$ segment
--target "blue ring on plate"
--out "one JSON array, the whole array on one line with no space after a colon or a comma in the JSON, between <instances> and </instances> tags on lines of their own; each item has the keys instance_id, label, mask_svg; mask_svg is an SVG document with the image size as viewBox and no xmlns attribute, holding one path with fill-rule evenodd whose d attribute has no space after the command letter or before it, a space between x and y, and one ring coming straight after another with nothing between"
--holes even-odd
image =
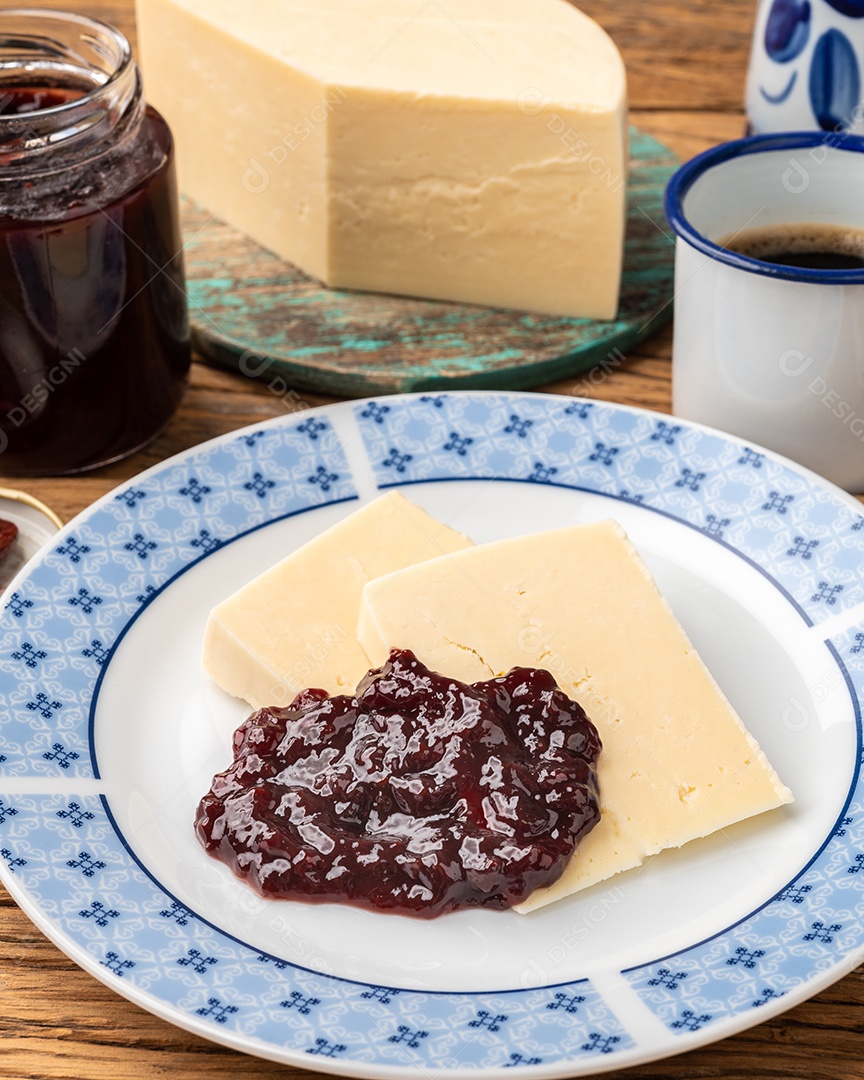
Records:
<instances>
[{"instance_id":1,"label":"blue ring on plate","mask_svg":"<svg viewBox=\"0 0 864 1080\"><path fill-rule=\"evenodd\" d=\"M696 230L686 217L683 208L684 199L697 181L709 170L723 163L746 155L782 150L806 150L819 147L864 154L864 137L843 132L833 135L812 131L755 135L724 143L701 153L682 166L671 178L665 192L664 209L669 224L676 234L700 252L728 265L747 272L783 280L836 285L864 285L864 269L826 270L779 265L740 254L721 247Z\"/></svg>"}]
</instances>

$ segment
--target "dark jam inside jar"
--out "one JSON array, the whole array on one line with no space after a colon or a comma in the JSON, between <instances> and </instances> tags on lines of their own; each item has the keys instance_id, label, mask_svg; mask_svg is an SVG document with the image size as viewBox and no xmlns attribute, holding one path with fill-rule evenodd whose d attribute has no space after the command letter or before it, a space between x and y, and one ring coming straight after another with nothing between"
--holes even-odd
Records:
<instances>
[{"instance_id":1,"label":"dark jam inside jar","mask_svg":"<svg viewBox=\"0 0 864 1080\"><path fill-rule=\"evenodd\" d=\"M140 81L130 55L120 55L126 97L113 93L112 77L103 82L86 77L17 75L6 69L0 82L0 474L29 475L74 473L112 462L144 446L162 430L180 402L191 361L172 135L161 116L141 100ZM124 39L112 32L103 53L117 39L128 49ZM58 23L58 12L45 15ZM0 17L0 52L4 42Z\"/></svg>"},{"instance_id":2,"label":"dark jam inside jar","mask_svg":"<svg viewBox=\"0 0 864 1080\"><path fill-rule=\"evenodd\" d=\"M235 734L233 766L218 776L196 812L196 832L203 846L264 895L316 902L336 900L371 909L427 917L466 907L509 908L558 878L577 845L600 818L595 766L600 752L600 737L580 706L567 697L546 670L515 669L504 677L470 685L431 672L408 650L394 650L385 666L366 675L354 696L329 697L323 690L304 690L288 708L267 708L253 715Z\"/></svg>"},{"instance_id":3,"label":"dark jam inside jar","mask_svg":"<svg viewBox=\"0 0 864 1080\"><path fill-rule=\"evenodd\" d=\"M55 108L82 97L85 91L53 86L43 86L14 85L3 88L0 94L0 116L20 116L46 109Z\"/></svg>"}]
</instances>

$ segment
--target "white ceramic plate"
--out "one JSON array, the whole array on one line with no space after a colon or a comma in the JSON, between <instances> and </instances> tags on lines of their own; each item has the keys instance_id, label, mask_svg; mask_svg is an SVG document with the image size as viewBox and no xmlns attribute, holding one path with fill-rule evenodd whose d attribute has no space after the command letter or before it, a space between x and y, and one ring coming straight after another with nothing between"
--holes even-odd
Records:
<instances>
[{"instance_id":1,"label":"white ceramic plate","mask_svg":"<svg viewBox=\"0 0 864 1080\"><path fill-rule=\"evenodd\" d=\"M345 404L292 416L220 439L166 462L96 504L65 528L11 586L3 599L0 683L5 703L0 766L0 874L15 898L42 930L84 968L147 1009L205 1037L278 1061L359 1077L502 1076L514 1065L535 1078L583 1075L677 1053L744 1029L805 999L864 959L864 806L860 700L864 676L864 518L856 501L805 471L737 440L647 412L541 395L461 393ZM206 616L215 602L385 488L394 486L477 542L611 516L625 526L718 681L797 798L793 805L656 858L643 867L532 915L468 911L427 922L340 907L261 900L200 850L191 831L195 804L229 759L229 737L245 710L202 676L198 659ZM310 663L327 642L310 642Z\"/></svg>"}]
</instances>

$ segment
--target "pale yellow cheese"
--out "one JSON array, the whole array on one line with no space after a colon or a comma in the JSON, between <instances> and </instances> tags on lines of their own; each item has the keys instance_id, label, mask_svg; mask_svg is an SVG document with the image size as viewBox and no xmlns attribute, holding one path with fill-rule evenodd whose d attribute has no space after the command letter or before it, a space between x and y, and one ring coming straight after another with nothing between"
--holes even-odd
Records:
<instances>
[{"instance_id":1,"label":"pale yellow cheese","mask_svg":"<svg viewBox=\"0 0 864 1080\"><path fill-rule=\"evenodd\" d=\"M364 590L357 636L373 663L382 662L391 647L411 648L426 665L461 680L476 681L502 674L517 665L550 669L565 692L580 702L599 730L604 748L599 762L602 820L582 843L558 883L533 895L519 910L531 910L642 863L649 856L791 801L791 796L724 697L656 587L644 563L616 523L608 521L483 545L369 583Z\"/></svg>"},{"instance_id":2,"label":"pale yellow cheese","mask_svg":"<svg viewBox=\"0 0 864 1080\"><path fill-rule=\"evenodd\" d=\"M333 287L370 290L576 316L612 319L617 311L624 235L627 161L626 80L620 53L602 29L565 0L450 0L445 4L390 0L136 0L146 97L165 115L176 136L182 190L266 246Z\"/></svg>"},{"instance_id":3,"label":"pale yellow cheese","mask_svg":"<svg viewBox=\"0 0 864 1080\"><path fill-rule=\"evenodd\" d=\"M311 541L218 605L211 613L205 630L203 667L223 689L255 707L287 705L299 690L310 687L322 688L333 694L351 693L371 665L355 637L362 587L381 574L399 571L426 559L447 555L471 545L471 540L440 523L395 491L377 499Z\"/></svg>"}]
</instances>

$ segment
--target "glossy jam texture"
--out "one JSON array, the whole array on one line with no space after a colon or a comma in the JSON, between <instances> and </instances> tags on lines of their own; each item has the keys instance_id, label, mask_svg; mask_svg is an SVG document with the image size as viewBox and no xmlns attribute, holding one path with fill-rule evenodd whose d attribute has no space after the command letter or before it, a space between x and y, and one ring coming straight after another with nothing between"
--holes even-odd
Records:
<instances>
[{"instance_id":1,"label":"glossy jam texture","mask_svg":"<svg viewBox=\"0 0 864 1080\"><path fill-rule=\"evenodd\" d=\"M24 84L0 88L0 116L19 116L45 109L58 107L81 97L84 92L64 88L41 85L33 87Z\"/></svg>"},{"instance_id":2,"label":"glossy jam texture","mask_svg":"<svg viewBox=\"0 0 864 1080\"><path fill-rule=\"evenodd\" d=\"M579 705L567 698L547 671L516 669L499 679L468 685L431 672L408 651L393 650L386 665L363 678L354 697L328 697L324 691L304 690L288 708L266 708L252 715L234 734L234 764L215 778L196 815L196 832L203 846L264 895L313 901L341 901L368 908L426 917L465 907L509 908L558 878L578 843L600 819L595 765L601 748L598 734Z\"/></svg>"},{"instance_id":3,"label":"glossy jam texture","mask_svg":"<svg viewBox=\"0 0 864 1080\"><path fill-rule=\"evenodd\" d=\"M5 560L12 550L17 539L19 531L17 525L4 519L0 519L0 561Z\"/></svg>"}]
</instances>

